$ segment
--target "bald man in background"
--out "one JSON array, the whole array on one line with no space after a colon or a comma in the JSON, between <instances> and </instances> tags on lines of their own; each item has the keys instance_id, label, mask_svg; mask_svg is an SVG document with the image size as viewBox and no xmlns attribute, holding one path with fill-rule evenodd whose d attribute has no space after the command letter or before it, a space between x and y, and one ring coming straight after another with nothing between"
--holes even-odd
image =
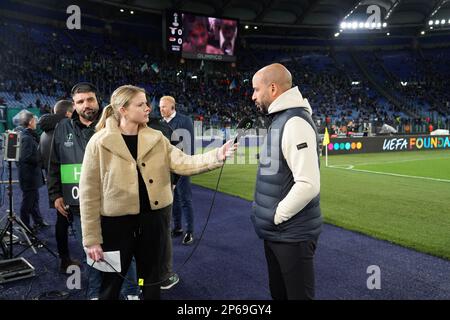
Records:
<instances>
[{"instance_id":1,"label":"bald man in background","mask_svg":"<svg viewBox=\"0 0 450 320\"><path fill-rule=\"evenodd\" d=\"M322 221L320 205L319 136L312 118L312 110L307 99L303 98L297 86L292 88L292 75L282 64L272 64L257 71L252 80L254 92L252 98L258 110L269 117L272 121L260 153L253 207L251 216L256 233L263 240L269 276L269 285L272 297L276 300L288 300L313 299L315 294L314 273L314 265L313 260L318 239L321 231Z\"/></svg>"}]
</instances>

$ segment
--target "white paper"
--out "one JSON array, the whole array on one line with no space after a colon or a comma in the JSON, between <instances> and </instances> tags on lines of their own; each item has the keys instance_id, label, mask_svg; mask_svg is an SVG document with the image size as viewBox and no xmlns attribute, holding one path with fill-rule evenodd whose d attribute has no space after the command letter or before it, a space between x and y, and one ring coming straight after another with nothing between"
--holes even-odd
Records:
<instances>
[{"instance_id":1,"label":"white paper","mask_svg":"<svg viewBox=\"0 0 450 320\"><path fill-rule=\"evenodd\" d=\"M93 261L86 253L87 259L87 263L88 265L93 267L100 271L105 272L121 272L121 270L120 251L111 251L107 252L103 252L103 260L106 260L104 261L98 261L94 263L94 259ZM107 261L108 263L104 262Z\"/></svg>"}]
</instances>

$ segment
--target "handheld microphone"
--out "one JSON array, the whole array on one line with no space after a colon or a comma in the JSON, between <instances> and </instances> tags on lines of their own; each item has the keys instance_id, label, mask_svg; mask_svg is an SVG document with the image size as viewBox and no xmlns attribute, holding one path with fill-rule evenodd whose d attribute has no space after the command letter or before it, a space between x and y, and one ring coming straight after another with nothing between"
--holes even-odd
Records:
<instances>
[{"instance_id":1,"label":"handheld microphone","mask_svg":"<svg viewBox=\"0 0 450 320\"><path fill-rule=\"evenodd\" d=\"M246 117L239 122L236 129L238 130L237 135L235 139L234 140L234 144L238 142L240 138L244 135L246 130L250 129L253 125L253 120L247 117Z\"/></svg>"}]
</instances>

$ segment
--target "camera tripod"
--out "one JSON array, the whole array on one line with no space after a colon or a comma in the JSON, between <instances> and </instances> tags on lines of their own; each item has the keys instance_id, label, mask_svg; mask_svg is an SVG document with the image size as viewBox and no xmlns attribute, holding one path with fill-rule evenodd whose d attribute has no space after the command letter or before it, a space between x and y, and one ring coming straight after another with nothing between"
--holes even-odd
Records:
<instances>
[{"instance_id":1,"label":"camera tripod","mask_svg":"<svg viewBox=\"0 0 450 320\"><path fill-rule=\"evenodd\" d=\"M13 234L14 224L17 224L21 232L26 240L27 244L26 248L21 251L16 257L20 255L25 251L31 247L33 251L36 255L37 253L35 246L44 248L51 254L55 257L57 256L45 243L38 239L34 232L17 217L13 211L13 200L12 177L12 161L7 161L9 174L8 186L9 208L7 218L7 222L4 228L0 233L0 245L2 249L4 258L8 258L10 259L14 258L13 249ZM3 240L7 232L9 237L8 241L5 244Z\"/></svg>"}]
</instances>

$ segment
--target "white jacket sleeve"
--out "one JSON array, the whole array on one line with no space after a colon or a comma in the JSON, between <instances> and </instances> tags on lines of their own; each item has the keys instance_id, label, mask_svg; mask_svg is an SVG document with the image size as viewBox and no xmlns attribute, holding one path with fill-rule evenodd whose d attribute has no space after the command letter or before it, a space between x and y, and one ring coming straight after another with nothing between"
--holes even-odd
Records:
<instances>
[{"instance_id":1,"label":"white jacket sleeve","mask_svg":"<svg viewBox=\"0 0 450 320\"><path fill-rule=\"evenodd\" d=\"M282 138L282 152L293 175L295 183L287 195L278 205L274 218L274 223L277 225L291 218L300 211L315 197L319 194L320 188L320 174L318 162L316 134L310 124L300 117L293 117L286 122Z\"/></svg>"}]
</instances>

